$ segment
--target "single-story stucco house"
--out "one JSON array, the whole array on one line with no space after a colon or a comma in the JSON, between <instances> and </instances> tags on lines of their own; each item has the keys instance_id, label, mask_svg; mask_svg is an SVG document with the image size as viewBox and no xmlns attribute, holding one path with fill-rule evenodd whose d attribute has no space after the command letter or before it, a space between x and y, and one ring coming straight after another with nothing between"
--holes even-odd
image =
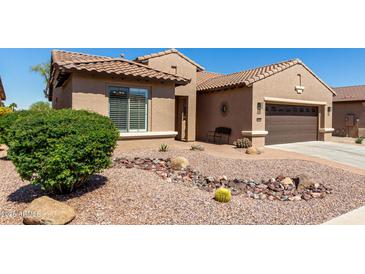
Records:
<instances>
[{"instance_id":1,"label":"single-story stucco house","mask_svg":"<svg viewBox=\"0 0 365 274\"><path fill-rule=\"evenodd\" d=\"M318 140L326 140L332 135L332 98L336 93L298 59L286 61L236 73L225 75L206 71L203 67L175 49L138 57L133 61L122 58L105 57L57 50L52 50L51 69L48 97L55 109L65 108L88 109L110 117L120 129L122 139L149 138L174 138L185 141L206 140L211 132L223 127L229 129L227 142L231 143L242 136L250 138L255 146L292 142Z\"/></svg>"},{"instance_id":2,"label":"single-story stucco house","mask_svg":"<svg viewBox=\"0 0 365 274\"><path fill-rule=\"evenodd\" d=\"M333 100L333 126L335 130L333 135L337 136L358 137L365 137L365 85L360 85L358 86L354 86L338 87L334 89L337 95Z\"/></svg>"},{"instance_id":3,"label":"single-story stucco house","mask_svg":"<svg viewBox=\"0 0 365 274\"><path fill-rule=\"evenodd\" d=\"M4 88L2 83L1 76L0 79L0 106L2 102L2 101L6 100L6 96Z\"/></svg>"}]
</instances>

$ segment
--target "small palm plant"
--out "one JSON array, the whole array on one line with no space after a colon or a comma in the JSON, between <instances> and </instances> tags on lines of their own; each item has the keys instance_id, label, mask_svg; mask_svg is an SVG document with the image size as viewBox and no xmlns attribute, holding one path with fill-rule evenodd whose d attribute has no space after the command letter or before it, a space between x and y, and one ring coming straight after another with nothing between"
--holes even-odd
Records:
<instances>
[{"instance_id":1,"label":"small palm plant","mask_svg":"<svg viewBox=\"0 0 365 274\"><path fill-rule=\"evenodd\" d=\"M159 148L159 152L167 152L168 150L168 145L166 144L161 144Z\"/></svg>"}]
</instances>

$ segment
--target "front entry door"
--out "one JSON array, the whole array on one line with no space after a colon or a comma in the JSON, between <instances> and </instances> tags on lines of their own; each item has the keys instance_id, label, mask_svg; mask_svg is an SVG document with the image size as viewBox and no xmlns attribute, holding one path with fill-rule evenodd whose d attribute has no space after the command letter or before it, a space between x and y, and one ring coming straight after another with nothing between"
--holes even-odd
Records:
<instances>
[{"instance_id":1,"label":"front entry door","mask_svg":"<svg viewBox=\"0 0 365 274\"><path fill-rule=\"evenodd\" d=\"M187 122L188 101L188 97L184 96L176 96L176 102L175 129L178 133L176 137L176 139L180 140L187 141L187 126L188 120Z\"/></svg>"}]
</instances>

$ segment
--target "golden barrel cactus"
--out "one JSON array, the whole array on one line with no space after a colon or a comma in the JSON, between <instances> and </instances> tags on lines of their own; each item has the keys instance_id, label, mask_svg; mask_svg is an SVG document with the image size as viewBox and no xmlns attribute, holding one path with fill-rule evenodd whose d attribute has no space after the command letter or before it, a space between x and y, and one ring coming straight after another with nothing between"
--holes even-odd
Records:
<instances>
[{"instance_id":1,"label":"golden barrel cactus","mask_svg":"<svg viewBox=\"0 0 365 274\"><path fill-rule=\"evenodd\" d=\"M219 187L215 192L215 194L214 199L219 202L226 203L230 201L231 199L231 191L228 189L223 187Z\"/></svg>"},{"instance_id":2,"label":"golden barrel cactus","mask_svg":"<svg viewBox=\"0 0 365 274\"><path fill-rule=\"evenodd\" d=\"M184 157L176 157L171 160L171 167L175 170L181 170L185 169L189 165L189 161Z\"/></svg>"}]
</instances>

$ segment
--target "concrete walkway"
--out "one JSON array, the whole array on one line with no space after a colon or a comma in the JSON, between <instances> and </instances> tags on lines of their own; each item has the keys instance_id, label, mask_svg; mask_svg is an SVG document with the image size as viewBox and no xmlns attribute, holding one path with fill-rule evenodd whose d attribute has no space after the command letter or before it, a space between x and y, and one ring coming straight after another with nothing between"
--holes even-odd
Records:
<instances>
[{"instance_id":1,"label":"concrete walkway","mask_svg":"<svg viewBox=\"0 0 365 274\"><path fill-rule=\"evenodd\" d=\"M349 144L330 142L312 141L314 142L308 142L294 143L274 145L267 146L268 148L279 149L295 152L310 156L313 156L353 166L365 170L365 146L358 146Z\"/></svg>"},{"instance_id":2,"label":"concrete walkway","mask_svg":"<svg viewBox=\"0 0 365 274\"><path fill-rule=\"evenodd\" d=\"M349 212L345 214L335 218L327 222L323 223L323 225L365 225L365 206L359 208Z\"/></svg>"}]
</instances>

